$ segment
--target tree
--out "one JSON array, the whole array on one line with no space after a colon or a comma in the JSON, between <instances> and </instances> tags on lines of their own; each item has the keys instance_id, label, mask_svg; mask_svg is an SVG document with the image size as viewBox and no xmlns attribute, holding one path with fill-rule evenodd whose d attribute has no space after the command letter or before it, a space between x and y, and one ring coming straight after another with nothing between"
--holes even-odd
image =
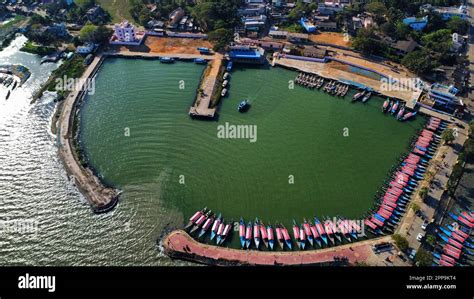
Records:
<instances>
[{"instance_id":1,"label":"tree","mask_svg":"<svg viewBox=\"0 0 474 299\"><path fill-rule=\"evenodd\" d=\"M419 211L420 210L420 206L418 204L414 203L411 204L411 209L415 212Z\"/></svg>"},{"instance_id":2,"label":"tree","mask_svg":"<svg viewBox=\"0 0 474 299\"><path fill-rule=\"evenodd\" d=\"M92 24L85 24L87 25L83 26L79 33L79 36L82 42L91 42L95 31L97 28L97 26Z\"/></svg>"},{"instance_id":3,"label":"tree","mask_svg":"<svg viewBox=\"0 0 474 299\"><path fill-rule=\"evenodd\" d=\"M365 55L369 55L381 52L382 48L382 42L379 41L372 28L366 29L362 28L358 30L357 35L353 40L352 44L354 48L360 51Z\"/></svg>"},{"instance_id":4,"label":"tree","mask_svg":"<svg viewBox=\"0 0 474 299\"><path fill-rule=\"evenodd\" d=\"M367 4L365 7L366 11L373 14L374 18L377 23L378 24L382 24L385 20L385 16L387 13L387 9L385 5L381 2L375 1L377 2L372 2Z\"/></svg>"},{"instance_id":5,"label":"tree","mask_svg":"<svg viewBox=\"0 0 474 299\"><path fill-rule=\"evenodd\" d=\"M424 35L421 40L423 45L429 49L443 55L447 54L450 50L453 44L452 39L452 32L448 29L442 29L432 33Z\"/></svg>"},{"instance_id":6,"label":"tree","mask_svg":"<svg viewBox=\"0 0 474 299\"><path fill-rule=\"evenodd\" d=\"M229 44L233 39L233 37L232 30L221 28L216 30L209 33L209 39L214 45L214 50L217 51L223 50L227 44Z\"/></svg>"},{"instance_id":7,"label":"tree","mask_svg":"<svg viewBox=\"0 0 474 299\"><path fill-rule=\"evenodd\" d=\"M395 26L395 34L398 39L403 39L401 40L407 39L408 35L410 34L411 28L410 26L402 22L397 22Z\"/></svg>"},{"instance_id":8,"label":"tree","mask_svg":"<svg viewBox=\"0 0 474 299\"><path fill-rule=\"evenodd\" d=\"M419 194L420 198L424 201L427 197L429 189L426 187L424 187L420 189Z\"/></svg>"},{"instance_id":9,"label":"tree","mask_svg":"<svg viewBox=\"0 0 474 299\"><path fill-rule=\"evenodd\" d=\"M423 248L419 248L415 256L415 261L418 266L431 266L432 262L432 257L430 253L424 249Z\"/></svg>"},{"instance_id":10,"label":"tree","mask_svg":"<svg viewBox=\"0 0 474 299\"><path fill-rule=\"evenodd\" d=\"M451 30L453 32L463 35L467 34L470 26L470 24L468 21L464 20L457 16L456 16L452 18L446 23L447 28Z\"/></svg>"},{"instance_id":11,"label":"tree","mask_svg":"<svg viewBox=\"0 0 474 299\"><path fill-rule=\"evenodd\" d=\"M427 243L432 246L435 246L436 242L436 237L434 235L430 234L428 236L427 234L426 241Z\"/></svg>"},{"instance_id":12,"label":"tree","mask_svg":"<svg viewBox=\"0 0 474 299\"><path fill-rule=\"evenodd\" d=\"M442 133L441 137L444 143L447 144L452 144L452 143L455 139L454 129L447 129Z\"/></svg>"},{"instance_id":13,"label":"tree","mask_svg":"<svg viewBox=\"0 0 474 299\"><path fill-rule=\"evenodd\" d=\"M417 50L410 53L405 56L402 60L402 64L412 71L416 73L421 75L430 73L437 67L439 63L433 59L428 51L424 49L420 49L422 50Z\"/></svg>"},{"instance_id":14,"label":"tree","mask_svg":"<svg viewBox=\"0 0 474 299\"><path fill-rule=\"evenodd\" d=\"M395 243L400 250L404 251L407 249L409 244L406 238L398 234L394 234L393 236L392 234L392 238L395 242Z\"/></svg>"}]
</instances>

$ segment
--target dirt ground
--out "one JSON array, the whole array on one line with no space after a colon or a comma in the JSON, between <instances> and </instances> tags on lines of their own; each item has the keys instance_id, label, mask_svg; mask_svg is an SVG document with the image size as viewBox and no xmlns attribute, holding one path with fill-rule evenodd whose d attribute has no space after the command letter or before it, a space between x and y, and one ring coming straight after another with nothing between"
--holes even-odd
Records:
<instances>
[{"instance_id":1,"label":"dirt ground","mask_svg":"<svg viewBox=\"0 0 474 299\"><path fill-rule=\"evenodd\" d=\"M323 33L311 34L310 36L310 40L316 43L324 43L336 45L339 46L348 47L352 46L350 40L346 39L345 38L343 33L329 32L321 32Z\"/></svg>"},{"instance_id":2,"label":"dirt ground","mask_svg":"<svg viewBox=\"0 0 474 299\"><path fill-rule=\"evenodd\" d=\"M177 38L165 37L167 38L160 37L148 36L144 44L150 49L150 52L160 53L181 54L199 54L198 47L204 47L212 49L213 45L209 41L201 39Z\"/></svg>"}]
</instances>

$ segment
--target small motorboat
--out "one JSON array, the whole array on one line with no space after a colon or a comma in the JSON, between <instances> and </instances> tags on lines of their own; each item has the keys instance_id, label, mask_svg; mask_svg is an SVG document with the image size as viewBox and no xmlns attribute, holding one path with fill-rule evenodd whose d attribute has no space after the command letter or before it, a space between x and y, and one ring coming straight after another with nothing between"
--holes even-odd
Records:
<instances>
[{"instance_id":1,"label":"small motorboat","mask_svg":"<svg viewBox=\"0 0 474 299\"><path fill-rule=\"evenodd\" d=\"M187 229L189 228L206 212L207 208L205 208L201 210L196 212L192 217L191 216L188 223L185 227L185 229Z\"/></svg>"},{"instance_id":2,"label":"small motorboat","mask_svg":"<svg viewBox=\"0 0 474 299\"><path fill-rule=\"evenodd\" d=\"M270 250L273 250L274 248L274 234L272 226L269 224L267 227L267 232L268 242Z\"/></svg>"},{"instance_id":3,"label":"small motorboat","mask_svg":"<svg viewBox=\"0 0 474 299\"><path fill-rule=\"evenodd\" d=\"M362 100L363 103L365 103L369 100L372 95L372 92L369 91L367 94L365 94Z\"/></svg>"},{"instance_id":4,"label":"small motorboat","mask_svg":"<svg viewBox=\"0 0 474 299\"><path fill-rule=\"evenodd\" d=\"M216 244L219 245L222 239L223 235L224 228L225 226L224 221L222 221L219 226L218 228L217 235Z\"/></svg>"},{"instance_id":5,"label":"small motorboat","mask_svg":"<svg viewBox=\"0 0 474 299\"><path fill-rule=\"evenodd\" d=\"M12 88L13 91L17 86L18 83L15 79L14 84Z\"/></svg>"},{"instance_id":6,"label":"small motorboat","mask_svg":"<svg viewBox=\"0 0 474 299\"><path fill-rule=\"evenodd\" d=\"M300 226L300 235L299 233L300 239L300 247L303 251L305 249L306 241L306 234L304 229L303 226Z\"/></svg>"},{"instance_id":7,"label":"small motorboat","mask_svg":"<svg viewBox=\"0 0 474 299\"><path fill-rule=\"evenodd\" d=\"M227 87L227 86L229 82L228 80L225 80L222 85L222 87L225 87L223 88Z\"/></svg>"},{"instance_id":8,"label":"small motorboat","mask_svg":"<svg viewBox=\"0 0 474 299\"><path fill-rule=\"evenodd\" d=\"M294 238L297 243L298 247L301 248L300 239L300 231L298 226L295 220L293 218L293 225L292 230L293 228L293 234Z\"/></svg>"},{"instance_id":9,"label":"small motorboat","mask_svg":"<svg viewBox=\"0 0 474 299\"><path fill-rule=\"evenodd\" d=\"M207 60L202 58L196 58L195 60L194 58L194 63L199 64L207 64Z\"/></svg>"},{"instance_id":10,"label":"small motorboat","mask_svg":"<svg viewBox=\"0 0 474 299\"><path fill-rule=\"evenodd\" d=\"M11 92L9 89L8 91L5 99L8 100L10 96Z\"/></svg>"},{"instance_id":11,"label":"small motorboat","mask_svg":"<svg viewBox=\"0 0 474 299\"><path fill-rule=\"evenodd\" d=\"M174 63L175 61L175 59L170 57L162 57L158 60L162 63Z\"/></svg>"},{"instance_id":12,"label":"small motorboat","mask_svg":"<svg viewBox=\"0 0 474 299\"><path fill-rule=\"evenodd\" d=\"M326 245L328 245L328 240L326 231L324 229L323 225L322 225L317 217L314 217L314 220L316 228L321 238Z\"/></svg>"},{"instance_id":13,"label":"small motorboat","mask_svg":"<svg viewBox=\"0 0 474 299\"><path fill-rule=\"evenodd\" d=\"M234 62L230 61L229 62L227 65L226 69L229 73L233 68L233 63Z\"/></svg>"},{"instance_id":14,"label":"small motorboat","mask_svg":"<svg viewBox=\"0 0 474 299\"><path fill-rule=\"evenodd\" d=\"M190 232L191 233L192 233L201 227L209 217L211 213L211 211L209 211L205 214L200 216L196 222L195 223L193 227Z\"/></svg>"},{"instance_id":15,"label":"small motorboat","mask_svg":"<svg viewBox=\"0 0 474 299\"><path fill-rule=\"evenodd\" d=\"M399 111L396 118L399 120L400 120L402 119L404 114L405 108L406 107L402 106Z\"/></svg>"},{"instance_id":16,"label":"small motorboat","mask_svg":"<svg viewBox=\"0 0 474 299\"><path fill-rule=\"evenodd\" d=\"M246 231L245 224L243 218L240 219L239 228L239 234L241 246L243 248L245 248L246 242Z\"/></svg>"},{"instance_id":17,"label":"small motorboat","mask_svg":"<svg viewBox=\"0 0 474 299\"><path fill-rule=\"evenodd\" d=\"M224 88L221 93L221 96L224 97L227 95L228 90L225 88Z\"/></svg>"},{"instance_id":18,"label":"small motorboat","mask_svg":"<svg viewBox=\"0 0 474 299\"><path fill-rule=\"evenodd\" d=\"M217 233L218 228L222 220L221 214L220 213L214 222L212 226L211 232L211 236L210 239L213 240Z\"/></svg>"},{"instance_id":19,"label":"small motorboat","mask_svg":"<svg viewBox=\"0 0 474 299\"><path fill-rule=\"evenodd\" d=\"M230 75L227 71L225 74L224 72L223 79L224 80L228 80L228 79Z\"/></svg>"},{"instance_id":20,"label":"small motorboat","mask_svg":"<svg viewBox=\"0 0 474 299\"><path fill-rule=\"evenodd\" d=\"M284 225L282 225L282 234L286 245L291 251L292 249L292 245L291 238L288 232L288 231Z\"/></svg>"},{"instance_id":21,"label":"small motorboat","mask_svg":"<svg viewBox=\"0 0 474 299\"><path fill-rule=\"evenodd\" d=\"M207 219L202 227L200 232L198 236L198 238L202 237L207 231L211 226L212 222L213 224L214 217L213 215Z\"/></svg>"},{"instance_id":22,"label":"small motorboat","mask_svg":"<svg viewBox=\"0 0 474 299\"><path fill-rule=\"evenodd\" d=\"M263 242L266 248L268 248L269 247L267 231L265 226L263 222L260 221L259 230L260 228L260 234Z\"/></svg>"},{"instance_id":23,"label":"small motorboat","mask_svg":"<svg viewBox=\"0 0 474 299\"><path fill-rule=\"evenodd\" d=\"M238 111L241 112L246 112L250 106L250 105L248 101L249 100L244 100L240 102L238 106Z\"/></svg>"},{"instance_id":24,"label":"small motorboat","mask_svg":"<svg viewBox=\"0 0 474 299\"><path fill-rule=\"evenodd\" d=\"M246 228L246 235L245 233L246 244L245 244L247 249L250 248L252 236L252 223L253 222L249 221Z\"/></svg>"},{"instance_id":25,"label":"small motorboat","mask_svg":"<svg viewBox=\"0 0 474 299\"><path fill-rule=\"evenodd\" d=\"M386 112L388 107L389 107L390 101L388 98L384 103L382 107L382 112L386 113L384 112Z\"/></svg>"},{"instance_id":26,"label":"small motorboat","mask_svg":"<svg viewBox=\"0 0 474 299\"><path fill-rule=\"evenodd\" d=\"M314 246L314 241L312 233L310 228L310 224L308 223L306 219L304 219L304 223L303 225L304 231L311 246Z\"/></svg>"},{"instance_id":27,"label":"small motorboat","mask_svg":"<svg viewBox=\"0 0 474 299\"><path fill-rule=\"evenodd\" d=\"M284 238L281 226L277 224L276 227L276 232L277 240L279 245L282 250L284 249Z\"/></svg>"},{"instance_id":28,"label":"small motorboat","mask_svg":"<svg viewBox=\"0 0 474 299\"><path fill-rule=\"evenodd\" d=\"M223 244L227 238L231 230L233 222L235 221L231 220L230 222L225 225L224 230L222 234L222 235L219 245Z\"/></svg>"},{"instance_id":29,"label":"small motorboat","mask_svg":"<svg viewBox=\"0 0 474 299\"><path fill-rule=\"evenodd\" d=\"M254 242L256 246L257 249L259 249L260 243L260 226L258 218L256 218L254 223L253 230Z\"/></svg>"},{"instance_id":30,"label":"small motorboat","mask_svg":"<svg viewBox=\"0 0 474 299\"><path fill-rule=\"evenodd\" d=\"M360 92L354 95L352 99L352 102L356 102L357 101L365 95L365 91L361 91L363 92Z\"/></svg>"},{"instance_id":31,"label":"small motorboat","mask_svg":"<svg viewBox=\"0 0 474 299\"><path fill-rule=\"evenodd\" d=\"M415 117L417 113L416 111L414 112L410 112L404 115L403 117L403 121L409 120L409 119L414 117L414 115Z\"/></svg>"},{"instance_id":32,"label":"small motorboat","mask_svg":"<svg viewBox=\"0 0 474 299\"><path fill-rule=\"evenodd\" d=\"M399 102L398 100L393 106L391 110L391 114L395 114L397 111L400 103Z\"/></svg>"}]
</instances>

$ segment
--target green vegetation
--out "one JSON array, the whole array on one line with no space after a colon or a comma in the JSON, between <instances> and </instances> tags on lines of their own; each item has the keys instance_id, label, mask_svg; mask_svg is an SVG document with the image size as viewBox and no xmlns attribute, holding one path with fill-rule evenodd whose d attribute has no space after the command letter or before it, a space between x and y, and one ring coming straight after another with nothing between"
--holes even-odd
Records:
<instances>
[{"instance_id":1,"label":"green vegetation","mask_svg":"<svg viewBox=\"0 0 474 299\"><path fill-rule=\"evenodd\" d=\"M30 41L29 41L21 48L21 52L22 51L30 53L35 54L42 56L45 56L51 54L56 51L56 49L52 47L47 47L38 45Z\"/></svg>"},{"instance_id":2,"label":"green vegetation","mask_svg":"<svg viewBox=\"0 0 474 299\"><path fill-rule=\"evenodd\" d=\"M447 129L442 133L441 138L445 144L452 144L452 143L455 139L455 134L453 129Z\"/></svg>"},{"instance_id":3,"label":"green vegetation","mask_svg":"<svg viewBox=\"0 0 474 299\"><path fill-rule=\"evenodd\" d=\"M407 239L404 237L398 234L394 234L393 236L392 234L392 239L394 240L396 245L400 250L405 251L408 247L409 244Z\"/></svg>"},{"instance_id":4,"label":"green vegetation","mask_svg":"<svg viewBox=\"0 0 474 299\"><path fill-rule=\"evenodd\" d=\"M424 201L427 197L429 189L426 187L422 187L419 192L419 194L420 198Z\"/></svg>"},{"instance_id":5,"label":"green vegetation","mask_svg":"<svg viewBox=\"0 0 474 299\"><path fill-rule=\"evenodd\" d=\"M411 204L411 209L415 212L419 211L420 210L420 206L418 204L414 203Z\"/></svg>"},{"instance_id":6,"label":"green vegetation","mask_svg":"<svg viewBox=\"0 0 474 299\"><path fill-rule=\"evenodd\" d=\"M436 237L434 235L430 234L426 236L426 241L429 245L434 246L435 246L436 242Z\"/></svg>"},{"instance_id":7,"label":"green vegetation","mask_svg":"<svg viewBox=\"0 0 474 299\"><path fill-rule=\"evenodd\" d=\"M433 60L430 55L430 52L424 49L418 50L410 53L405 56L401 61L402 64L412 71L418 74L428 74L432 72L439 64L439 63Z\"/></svg>"},{"instance_id":8,"label":"green vegetation","mask_svg":"<svg viewBox=\"0 0 474 299\"><path fill-rule=\"evenodd\" d=\"M79 37L80 41L84 43L87 42L98 44L106 43L112 34L112 30L102 25L101 26L97 26L90 23L88 23L81 29L79 33Z\"/></svg>"},{"instance_id":9,"label":"green vegetation","mask_svg":"<svg viewBox=\"0 0 474 299\"><path fill-rule=\"evenodd\" d=\"M415 261L418 266L431 266L432 262L432 257L430 253L424 249L423 248L419 248L415 256Z\"/></svg>"}]
</instances>

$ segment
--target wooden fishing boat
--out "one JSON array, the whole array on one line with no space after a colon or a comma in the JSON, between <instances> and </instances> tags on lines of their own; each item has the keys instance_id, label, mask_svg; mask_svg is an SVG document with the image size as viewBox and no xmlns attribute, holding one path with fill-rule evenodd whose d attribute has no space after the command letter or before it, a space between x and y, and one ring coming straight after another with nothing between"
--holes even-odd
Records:
<instances>
[{"instance_id":1,"label":"wooden fishing boat","mask_svg":"<svg viewBox=\"0 0 474 299\"><path fill-rule=\"evenodd\" d=\"M260 226L258 218L256 218L254 223L253 230L254 242L256 246L257 249L259 249L260 243Z\"/></svg>"},{"instance_id":2,"label":"wooden fishing boat","mask_svg":"<svg viewBox=\"0 0 474 299\"><path fill-rule=\"evenodd\" d=\"M269 246L267 231L265 226L263 222L261 220L259 224L260 233L262 240L266 248L270 247Z\"/></svg>"},{"instance_id":3,"label":"wooden fishing boat","mask_svg":"<svg viewBox=\"0 0 474 299\"><path fill-rule=\"evenodd\" d=\"M246 241L246 245L245 243L247 249L250 248L252 236L252 223L253 222L249 221L246 228L246 233L245 237Z\"/></svg>"},{"instance_id":4,"label":"wooden fishing boat","mask_svg":"<svg viewBox=\"0 0 474 299\"><path fill-rule=\"evenodd\" d=\"M273 229L270 223L267 227L267 235L268 239L269 249L272 250L274 249L274 234Z\"/></svg>"},{"instance_id":5,"label":"wooden fishing boat","mask_svg":"<svg viewBox=\"0 0 474 299\"><path fill-rule=\"evenodd\" d=\"M195 232L198 229L202 226L209 217L211 215L211 211L209 211L205 214L200 216L196 222L195 223L193 227L190 232L191 233Z\"/></svg>"},{"instance_id":6,"label":"wooden fishing boat","mask_svg":"<svg viewBox=\"0 0 474 299\"><path fill-rule=\"evenodd\" d=\"M223 236L223 232L225 227L224 220L222 220L222 221L219 225L217 232L216 244L219 245L221 241Z\"/></svg>"},{"instance_id":7,"label":"wooden fishing boat","mask_svg":"<svg viewBox=\"0 0 474 299\"><path fill-rule=\"evenodd\" d=\"M245 224L243 218L240 219L239 228L239 234L241 246L243 248L245 248L246 242L246 231Z\"/></svg>"},{"instance_id":8,"label":"wooden fishing boat","mask_svg":"<svg viewBox=\"0 0 474 299\"><path fill-rule=\"evenodd\" d=\"M201 229L200 234L199 232L198 238L202 237L207 231L211 226L211 223L212 225L214 219L214 215L211 215L205 222Z\"/></svg>"},{"instance_id":9,"label":"wooden fishing boat","mask_svg":"<svg viewBox=\"0 0 474 299\"><path fill-rule=\"evenodd\" d=\"M192 226L199 218L200 217L206 213L207 208L205 208L201 210L196 212L192 217L191 216L188 223L185 227L185 231L186 230Z\"/></svg>"},{"instance_id":10,"label":"wooden fishing boat","mask_svg":"<svg viewBox=\"0 0 474 299\"><path fill-rule=\"evenodd\" d=\"M306 219L304 219L304 223L303 225L304 231L311 246L314 246L314 241L313 236L311 231L310 226Z\"/></svg>"},{"instance_id":11,"label":"wooden fishing boat","mask_svg":"<svg viewBox=\"0 0 474 299\"><path fill-rule=\"evenodd\" d=\"M292 245L291 238L286 228L282 223L282 234L286 245L291 251L292 249Z\"/></svg>"},{"instance_id":12,"label":"wooden fishing boat","mask_svg":"<svg viewBox=\"0 0 474 299\"><path fill-rule=\"evenodd\" d=\"M314 217L314 220L316 228L321 238L326 245L328 245L328 240L326 231L324 229L323 225L322 225L317 217Z\"/></svg>"},{"instance_id":13,"label":"wooden fishing boat","mask_svg":"<svg viewBox=\"0 0 474 299\"><path fill-rule=\"evenodd\" d=\"M306 243L306 234L304 229L303 226L300 225L300 229L299 227L300 235L299 233L300 239L300 247L303 251L305 249Z\"/></svg>"},{"instance_id":14,"label":"wooden fishing boat","mask_svg":"<svg viewBox=\"0 0 474 299\"><path fill-rule=\"evenodd\" d=\"M276 226L276 230L277 240L279 245L282 250L284 249L284 239L282 230L281 226L277 224Z\"/></svg>"},{"instance_id":15,"label":"wooden fishing boat","mask_svg":"<svg viewBox=\"0 0 474 299\"><path fill-rule=\"evenodd\" d=\"M222 245L225 241L230 233L231 229L234 222L232 219L230 222L225 225L224 230L222 234L222 236L219 244Z\"/></svg>"},{"instance_id":16,"label":"wooden fishing boat","mask_svg":"<svg viewBox=\"0 0 474 299\"><path fill-rule=\"evenodd\" d=\"M217 218L215 220L212 226L211 231L211 235L210 239L213 240L217 233L218 228L222 220L221 214L219 214Z\"/></svg>"},{"instance_id":17,"label":"wooden fishing boat","mask_svg":"<svg viewBox=\"0 0 474 299\"><path fill-rule=\"evenodd\" d=\"M300 239L300 231L297 224L295 220L293 218L293 225L292 229L293 231L293 235L298 247L301 248Z\"/></svg>"}]
</instances>

